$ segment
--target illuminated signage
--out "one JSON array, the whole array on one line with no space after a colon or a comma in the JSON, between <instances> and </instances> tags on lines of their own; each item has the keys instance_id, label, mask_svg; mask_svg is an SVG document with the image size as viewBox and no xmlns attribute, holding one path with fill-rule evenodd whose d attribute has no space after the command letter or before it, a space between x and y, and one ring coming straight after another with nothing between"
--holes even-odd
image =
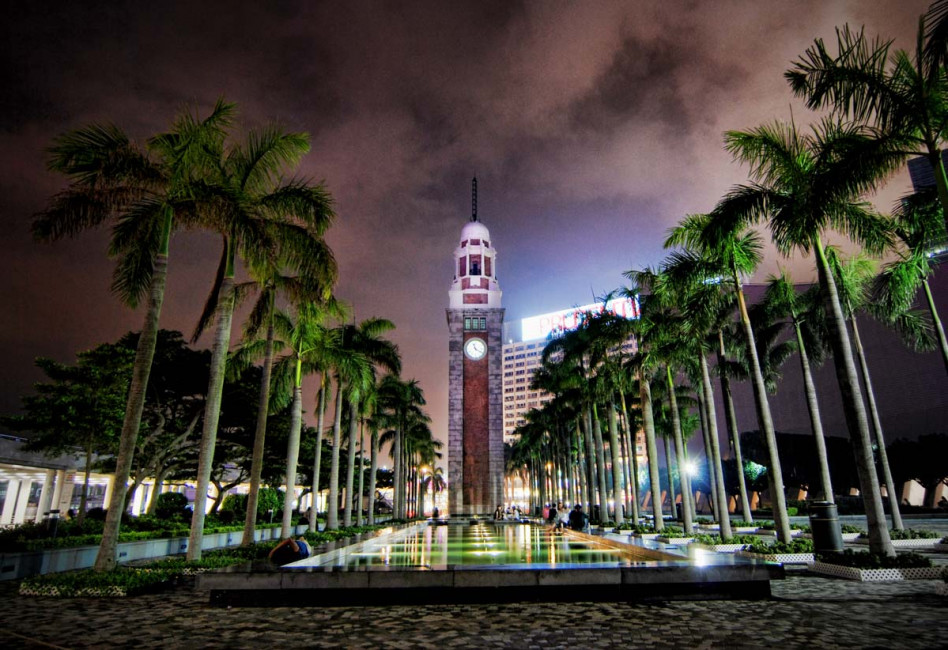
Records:
<instances>
[{"instance_id":1,"label":"illuminated signage","mask_svg":"<svg viewBox=\"0 0 948 650\"><path fill-rule=\"evenodd\" d=\"M527 318L521 320L521 341L527 341L550 338L565 332L573 330L580 326L588 312L600 313L606 310L626 319L635 319L639 317L639 305L637 299L625 298L613 299L605 304L597 303Z\"/></svg>"}]
</instances>

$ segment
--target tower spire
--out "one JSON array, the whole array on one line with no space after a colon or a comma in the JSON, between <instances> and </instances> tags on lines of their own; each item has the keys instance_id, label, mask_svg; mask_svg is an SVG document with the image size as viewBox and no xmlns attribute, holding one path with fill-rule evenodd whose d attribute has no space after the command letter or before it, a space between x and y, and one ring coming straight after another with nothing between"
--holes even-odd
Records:
<instances>
[{"instance_id":1,"label":"tower spire","mask_svg":"<svg viewBox=\"0 0 948 650\"><path fill-rule=\"evenodd\" d=\"M472 212L471 221L473 222L477 221L477 180L475 176L472 180Z\"/></svg>"}]
</instances>

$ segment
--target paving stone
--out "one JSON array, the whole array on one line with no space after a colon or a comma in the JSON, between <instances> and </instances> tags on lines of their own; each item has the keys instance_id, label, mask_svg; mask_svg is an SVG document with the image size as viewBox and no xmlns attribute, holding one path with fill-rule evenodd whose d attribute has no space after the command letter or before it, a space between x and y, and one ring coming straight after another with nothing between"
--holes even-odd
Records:
<instances>
[{"instance_id":1,"label":"paving stone","mask_svg":"<svg viewBox=\"0 0 948 650\"><path fill-rule=\"evenodd\" d=\"M302 647L477 649L492 648L710 648L757 648L763 646L787 648L943 648L948 637L947 600L934 595L935 580L894 583L860 583L795 572L785 580L773 582L773 598L762 601L673 601L665 603L515 603L504 605L447 605L327 608L220 608L209 605L208 593L184 585L167 592L126 599L59 600L18 596L15 582L0 583L0 595L6 612L0 625L0 647L36 648L53 646L75 648L141 647L146 648L272 648L278 644Z\"/></svg>"}]
</instances>

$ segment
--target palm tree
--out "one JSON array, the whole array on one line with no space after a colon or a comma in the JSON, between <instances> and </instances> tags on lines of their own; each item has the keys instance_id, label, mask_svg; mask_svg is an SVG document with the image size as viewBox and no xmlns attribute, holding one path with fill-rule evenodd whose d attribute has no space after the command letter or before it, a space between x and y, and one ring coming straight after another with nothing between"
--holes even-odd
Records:
<instances>
[{"instance_id":1,"label":"palm tree","mask_svg":"<svg viewBox=\"0 0 948 650\"><path fill-rule=\"evenodd\" d=\"M894 248L897 258L886 264L875 282L873 298L890 322L899 315L911 310L919 289L923 289L934 332L937 336L943 361L948 372L948 340L934 301L928 279L944 253L947 238L945 231L940 206L924 193L910 196L900 202L894 213L893 231L898 241Z\"/></svg>"},{"instance_id":2,"label":"palm tree","mask_svg":"<svg viewBox=\"0 0 948 650\"><path fill-rule=\"evenodd\" d=\"M231 121L235 106L219 100L209 116L202 121L186 111L178 116L171 131L151 138L147 145L153 156L130 141L126 134L113 125L91 125L60 136L50 150L49 169L69 176L70 186L55 196L48 208L36 216L32 233L37 240L50 241L74 235L110 220L115 221L108 254L118 258L112 289L132 309L145 299L145 317L138 343L117 456L114 484L95 567L98 572L115 568L116 547L155 348L159 329L159 319L165 291L171 236L177 221L192 219L194 207L188 184L208 172L204 150L220 148Z\"/></svg>"},{"instance_id":3,"label":"palm tree","mask_svg":"<svg viewBox=\"0 0 948 650\"><path fill-rule=\"evenodd\" d=\"M841 304L852 332L856 359L858 362L866 394L872 428L875 435L878 461L883 473L893 522L893 528L900 530L904 529L900 512L898 491L894 482L888 462L883 430L873 387L856 317L858 311L867 311L874 314L879 314L879 306L869 301L869 288L875 278L875 262L858 253L847 260L841 258L837 249L828 247L827 255L839 292ZM898 314L885 314L882 320L892 323L905 341L917 350L929 349L931 342L927 325L916 312L909 311Z\"/></svg>"},{"instance_id":4,"label":"palm tree","mask_svg":"<svg viewBox=\"0 0 948 650\"><path fill-rule=\"evenodd\" d=\"M251 274L257 279L234 286L238 305L245 293L258 290L258 297L245 324L243 342L240 349L232 357L228 365L233 373L249 361L262 358L263 368L259 393L257 417L251 462L250 479L244 530L241 544L245 546L253 543L256 524L257 506L264 456L267 418L270 412L270 389L275 350L275 319L277 312L276 301L278 297L284 297L292 304L300 305L320 303L333 315L342 315L342 306L332 297L327 298L329 288L325 287L317 280L305 277L284 275L283 262L268 258L261 267L252 269ZM261 329L265 331L264 339L260 338Z\"/></svg>"},{"instance_id":5,"label":"palm tree","mask_svg":"<svg viewBox=\"0 0 948 650\"><path fill-rule=\"evenodd\" d=\"M773 487L771 491L778 539L787 543L790 539L789 519L787 515L783 479L773 422L753 330L743 291L741 277L752 274L761 261L761 241L756 233L743 227L721 228L713 224L711 215L691 215L684 220L680 226L672 231L666 244L683 246L692 253L692 261L685 265L691 275L707 282L729 282L736 298L750 369L758 424L764 436ZM715 214L724 207L720 202L715 209Z\"/></svg>"},{"instance_id":6,"label":"palm tree","mask_svg":"<svg viewBox=\"0 0 948 650\"><path fill-rule=\"evenodd\" d=\"M944 36L948 31L948 8L942 2L932 6L929 38L926 44L926 16L920 19L914 58L901 48L890 54L891 42L880 39L868 40L863 32L852 32L847 25L837 31L837 56L830 55L822 39L816 40L785 75L794 93L806 99L808 107L815 109L830 108L839 115L870 122L879 129L878 136L899 142L895 152L901 159L915 155L925 155L934 170L937 192L944 212L942 218L948 218L948 182L941 153L945 130L948 125L948 80L943 62L946 52Z\"/></svg>"},{"instance_id":7,"label":"palm tree","mask_svg":"<svg viewBox=\"0 0 948 650\"><path fill-rule=\"evenodd\" d=\"M330 198L323 186L296 179L283 182L280 175L286 167L294 167L309 150L309 135L300 133L288 133L272 125L260 131L251 131L245 144L232 147L229 151L213 152L217 166L214 177L194 187L202 208L204 222L222 235L223 249L213 286L192 340L197 339L214 318L215 323L209 384L198 465L196 493L188 549L188 560L200 560L207 492L217 433L223 384L229 347L235 299L234 285L238 254L251 268L264 264L278 251L277 256L304 275L318 280L327 287L335 283L336 268L331 251L322 239L334 216Z\"/></svg>"},{"instance_id":8,"label":"palm tree","mask_svg":"<svg viewBox=\"0 0 948 650\"><path fill-rule=\"evenodd\" d=\"M359 370L345 376L337 375L337 381L345 380L348 388L349 416L348 457L346 485L346 501L351 504L354 491L355 452L360 401L364 395L375 389L375 367L379 366L396 375L400 372L401 362L396 345L380 337L386 332L395 328L391 321L379 318L373 318L362 321L359 325L349 324L341 326L340 347L337 352L348 356L355 361L358 356L364 359L369 363L370 372L366 374ZM352 523L352 507L346 507L343 525L349 527ZM334 445L333 456L335 462L337 451ZM357 360L353 367L360 366Z\"/></svg>"},{"instance_id":9,"label":"palm tree","mask_svg":"<svg viewBox=\"0 0 948 650\"><path fill-rule=\"evenodd\" d=\"M684 320L670 306L671 299L670 292L666 289L668 278L660 271L646 269L642 271L629 271L624 274L638 287L647 289L652 293L643 302L643 314L648 310L651 323L649 347L651 354L660 361L664 369L663 376L668 404L682 496L683 523L686 534L692 532L693 494L687 472L682 469L686 467L686 452L680 419L680 414L674 378L679 368L689 360L688 332Z\"/></svg>"},{"instance_id":10,"label":"palm tree","mask_svg":"<svg viewBox=\"0 0 948 650\"><path fill-rule=\"evenodd\" d=\"M893 143L876 137L864 127L825 120L810 135L799 134L794 124L777 123L742 132L733 130L726 135L727 148L737 159L750 164L755 184L736 187L720 202L711 215L713 241L748 224L766 219L777 247L785 255L794 250L815 251L820 285L824 292L829 318L831 345L868 519L871 551L894 555L884 516L873 459L868 424L845 321L835 282L829 268L822 233L832 227L877 252L888 244L887 227L867 205L858 200L862 192L872 190L879 179L899 164Z\"/></svg>"},{"instance_id":11,"label":"palm tree","mask_svg":"<svg viewBox=\"0 0 948 650\"><path fill-rule=\"evenodd\" d=\"M379 385L379 410L384 412L391 425L392 435L382 437L380 444L391 444L394 476L394 518L406 518L406 501L404 492L406 483L404 467L407 459L404 450L404 434L413 423L420 420L431 421L420 408L425 405L424 393L416 380L404 381L393 375L385 375Z\"/></svg>"},{"instance_id":12,"label":"palm tree","mask_svg":"<svg viewBox=\"0 0 948 650\"><path fill-rule=\"evenodd\" d=\"M798 294L787 271L783 271L781 276L769 276L763 304L772 317L789 318L794 330L796 346L800 361L809 416L820 468L820 493L823 499L831 503L835 502L817 396L810 363L810 354L815 352L818 360L822 358L823 345L821 341L814 341L816 337L813 322L817 317L814 313L814 305L819 299L818 290L811 289L804 294ZM809 346L806 342L807 338L812 342Z\"/></svg>"}]
</instances>

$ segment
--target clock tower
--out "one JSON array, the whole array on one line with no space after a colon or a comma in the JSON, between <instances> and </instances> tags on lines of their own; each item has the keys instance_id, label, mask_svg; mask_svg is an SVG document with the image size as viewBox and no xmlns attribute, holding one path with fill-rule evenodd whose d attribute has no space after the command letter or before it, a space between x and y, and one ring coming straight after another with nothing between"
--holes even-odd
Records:
<instances>
[{"instance_id":1,"label":"clock tower","mask_svg":"<svg viewBox=\"0 0 948 650\"><path fill-rule=\"evenodd\" d=\"M504 465L502 419L502 338L504 310L501 306L501 292L497 279L497 255L488 229L477 218L477 182L475 178L472 183L472 217L462 228L459 243L454 252L454 277L449 293L447 320L449 331L449 428L448 449L449 511L452 516L490 515L503 500Z\"/></svg>"}]
</instances>

